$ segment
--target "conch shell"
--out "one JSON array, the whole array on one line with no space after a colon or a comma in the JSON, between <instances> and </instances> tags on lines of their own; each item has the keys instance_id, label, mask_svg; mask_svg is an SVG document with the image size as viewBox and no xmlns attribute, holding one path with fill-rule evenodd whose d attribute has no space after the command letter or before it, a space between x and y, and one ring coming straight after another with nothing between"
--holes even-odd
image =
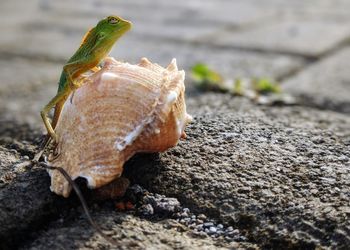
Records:
<instances>
[{"instance_id":1,"label":"conch shell","mask_svg":"<svg viewBox=\"0 0 350 250\"><path fill-rule=\"evenodd\" d=\"M86 179L90 188L98 188L121 176L124 163L137 152L157 152L164 151L171 147L175 146L180 138L185 136L184 130L187 123L191 121L191 116L187 115L184 94L185 89L184 82L185 73L177 69L175 58L168 67L164 68L143 58L138 65L133 65L116 61L112 58L107 58L101 70L87 77L88 82L76 90L73 97L69 97L65 104L55 130L58 137L57 145L54 153L49 156L49 163L54 166L64 168L73 180L80 176ZM65 178L57 171L49 171L51 178L51 190L57 194L68 197L72 188Z\"/></svg>"}]
</instances>

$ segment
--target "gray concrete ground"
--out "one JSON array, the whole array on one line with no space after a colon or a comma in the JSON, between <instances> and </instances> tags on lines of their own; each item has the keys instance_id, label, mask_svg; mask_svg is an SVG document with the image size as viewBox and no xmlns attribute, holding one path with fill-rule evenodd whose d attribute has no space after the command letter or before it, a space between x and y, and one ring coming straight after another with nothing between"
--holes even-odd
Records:
<instances>
[{"instance_id":1,"label":"gray concrete ground","mask_svg":"<svg viewBox=\"0 0 350 250\"><path fill-rule=\"evenodd\" d=\"M323 248L346 249L350 243L350 52L350 2L346 0L298 0L294 1L272 0L179 0L175 1L155 0L102 1L92 0L61 1L47 0L2 0L0 6L0 146L0 249L104 249L109 248L132 249L308 249ZM179 202L178 212L161 212L153 202L151 209L141 202L143 198L130 191L127 195L136 204L141 204L141 208L130 212L117 212L112 201L96 202L85 190L93 216L106 233L120 241L119 247L111 246L90 227L75 195L66 200L53 194L49 191L49 176L44 170L23 168L18 164L34 156L44 130L39 115L40 110L56 92L58 78L63 64L77 48L84 33L101 18L110 14L120 15L134 23L134 29L119 41L112 53L115 58L135 63L144 56L164 66L176 57L180 68L189 69L195 62L203 62L231 78L267 77L278 80L285 91L297 97L297 106L260 106L247 99L223 94L199 92L192 84L187 71L187 106L195 121L187 129L188 138L172 149L162 154L138 155L126 164L126 175L132 183L139 185L156 195L176 198Z\"/></svg>"}]
</instances>

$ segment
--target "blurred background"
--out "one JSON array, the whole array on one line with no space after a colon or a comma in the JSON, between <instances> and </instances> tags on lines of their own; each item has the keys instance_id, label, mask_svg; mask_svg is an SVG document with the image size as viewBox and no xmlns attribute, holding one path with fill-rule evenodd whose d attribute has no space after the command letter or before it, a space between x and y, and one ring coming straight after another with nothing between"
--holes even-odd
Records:
<instances>
[{"instance_id":1,"label":"blurred background","mask_svg":"<svg viewBox=\"0 0 350 250\"><path fill-rule=\"evenodd\" d=\"M177 58L178 66L187 70L196 63L201 62L216 70L225 77L237 78L267 77L281 83L284 90L300 98L304 104L323 109L330 109L350 114L350 51L348 46L350 37L350 1L346 0L180 0L173 1L161 0L70 0L0 0L0 120L5 121L18 121L41 126L39 111L56 93L59 75L63 65L78 47L85 32L102 18L111 14L120 16L133 22L133 29L118 41L111 54L119 60L135 63L142 57L147 57L153 62L166 66L173 58ZM187 77L188 97L194 93L189 76Z\"/></svg>"}]
</instances>

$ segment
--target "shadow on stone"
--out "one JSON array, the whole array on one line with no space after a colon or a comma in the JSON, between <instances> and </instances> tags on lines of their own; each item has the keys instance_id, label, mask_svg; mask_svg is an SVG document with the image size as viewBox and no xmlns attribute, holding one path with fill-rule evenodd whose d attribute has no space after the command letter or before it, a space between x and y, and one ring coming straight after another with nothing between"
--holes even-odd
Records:
<instances>
[{"instance_id":1,"label":"shadow on stone","mask_svg":"<svg viewBox=\"0 0 350 250\"><path fill-rule=\"evenodd\" d=\"M13 249L22 246L27 242L35 238L38 233L53 221L69 213L70 209L81 205L75 194L73 194L67 199L58 196L51 192L49 188L50 184L50 180L48 175L45 170L35 169L19 175L6 185L0 191L0 225L0 249ZM82 187L85 185L78 185Z\"/></svg>"}]
</instances>

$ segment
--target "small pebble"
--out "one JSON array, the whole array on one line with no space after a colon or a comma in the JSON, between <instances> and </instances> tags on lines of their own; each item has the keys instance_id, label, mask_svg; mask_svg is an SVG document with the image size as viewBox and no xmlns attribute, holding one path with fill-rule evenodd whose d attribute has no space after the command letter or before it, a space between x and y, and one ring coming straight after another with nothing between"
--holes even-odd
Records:
<instances>
[{"instance_id":1,"label":"small pebble","mask_svg":"<svg viewBox=\"0 0 350 250\"><path fill-rule=\"evenodd\" d=\"M206 228L208 228L213 226L215 225L211 222L207 222L202 225Z\"/></svg>"},{"instance_id":2,"label":"small pebble","mask_svg":"<svg viewBox=\"0 0 350 250\"><path fill-rule=\"evenodd\" d=\"M183 212L189 213L190 212L189 208L183 208Z\"/></svg>"},{"instance_id":3,"label":"small pebble","mask_svg":"<svg viewBox=\"0 0 350 250\"><path fill-rule=\"evenodd\" d=\"M237 240L241 241L245 241L248 239L244 236L239 236Z\"/></svg>"},{"instance_id":4,"label":"small pebble","mask_svg":"<svg viewBox=\"0 0 350 250\"><path fill-rule=\"evenodd\" d=\"M179 216L184 217L188 217L188 213L186 212L184 212Z\"/></svg>"},{"instance_id":5,"label":"small pebble","mask_svg":"<svg viewBox=\"0 0 350 250\"><path fill-rule=\"evenodd\" d=\"M227 236L232 236L237 235L232 231L226 231L225 234Z\"/></svg>"},{"instance_id":6,"label":"small pebble","mask_svg":"<svg viewBox=\"0 0 350 250\"><path fill-rule=\"evenodd\" d=\"M135 194L138 193L143 195L143 205L138 209L140 213L147 216L162 213L166 213L172 216L173 219L180 223L184 227L186 227L192 231L194 235L201 237L204 236L223 240L223 239L229 242L236 241L244 241L247 239L245 237L240 235L240 231L230 226L226 228L223 224L218 224L214 221L209 219L206 215L202 214L196 215L192 213L189 208L181 208L180 202L174 198L169 198L163 195L149 193L139 185L133 185L132 190Z\"/></svg>"},{"instance_id":7,"label":"small pebble","mask_svg":"<svg viewBox=\"0 0 350 250\"><path fill-rule=\"evenodd\" d=\"M147 216L148 215L152 215L154 214L154 210L152 206L149 204L147 204L143 206L140 208L140 210L142 214Z\"/></svg>"},{"instance_id":8,"label":"small pebble","mask_svg":"<svg viewBox=\"0 0 350 250\"><path fill-rule=\"evenodd\" d=\"M217 232L217 228L212 226L212 227L209 228L209 233L213 234Z\"/></svg>"},{"instance_id":9,"label":"small pebble","mask_svg":"<svg viewBox=\"0 0 350 250\"><path fill-rule=\"evenodd\" d=\"M136 184L131 187L129 188L136 194L141 194L145 192L145 190L139 185Z\"/></svg>"},{"instance_id":10,"label":"small pebble","mask_svg":"<svg viewBox=\"0 0 350 250\"><path fill-rule=\"evenodd\" d=\"M234 235L235 233L236 235L240 233L239 229L236 229L232 231Z\"/></svg>"},{"instance_id":11,"label":"small pebble","mask_svg":"<svg viewBox=\"0 0 350 250\"><path fill-rule=\"evenodd\" d=\"M207 217L203 214L199 214L197 217L197 219L202 220L204 221Z\"/></svg>"},{"instance_id":12,"label":"small pebble","mask_svg":"<svg viewBox=\"0 0 350 250\"><path fill-rule=\"evenodd\" d=\"M225 240L229 241L230 242L234 241L234 239L228 236L225 236Z\"/></svg>"},{"instance_id":13,"label":"small pebble","mask_svg":"<svg viewBox=\"0 0 350 250\"><path fill-rule=\"evenodd\" d=\"M189 223L191 219L189 218L185 218L183 219L185 222L186 223L188 224Z\"/></svg>"}]
</instances>

